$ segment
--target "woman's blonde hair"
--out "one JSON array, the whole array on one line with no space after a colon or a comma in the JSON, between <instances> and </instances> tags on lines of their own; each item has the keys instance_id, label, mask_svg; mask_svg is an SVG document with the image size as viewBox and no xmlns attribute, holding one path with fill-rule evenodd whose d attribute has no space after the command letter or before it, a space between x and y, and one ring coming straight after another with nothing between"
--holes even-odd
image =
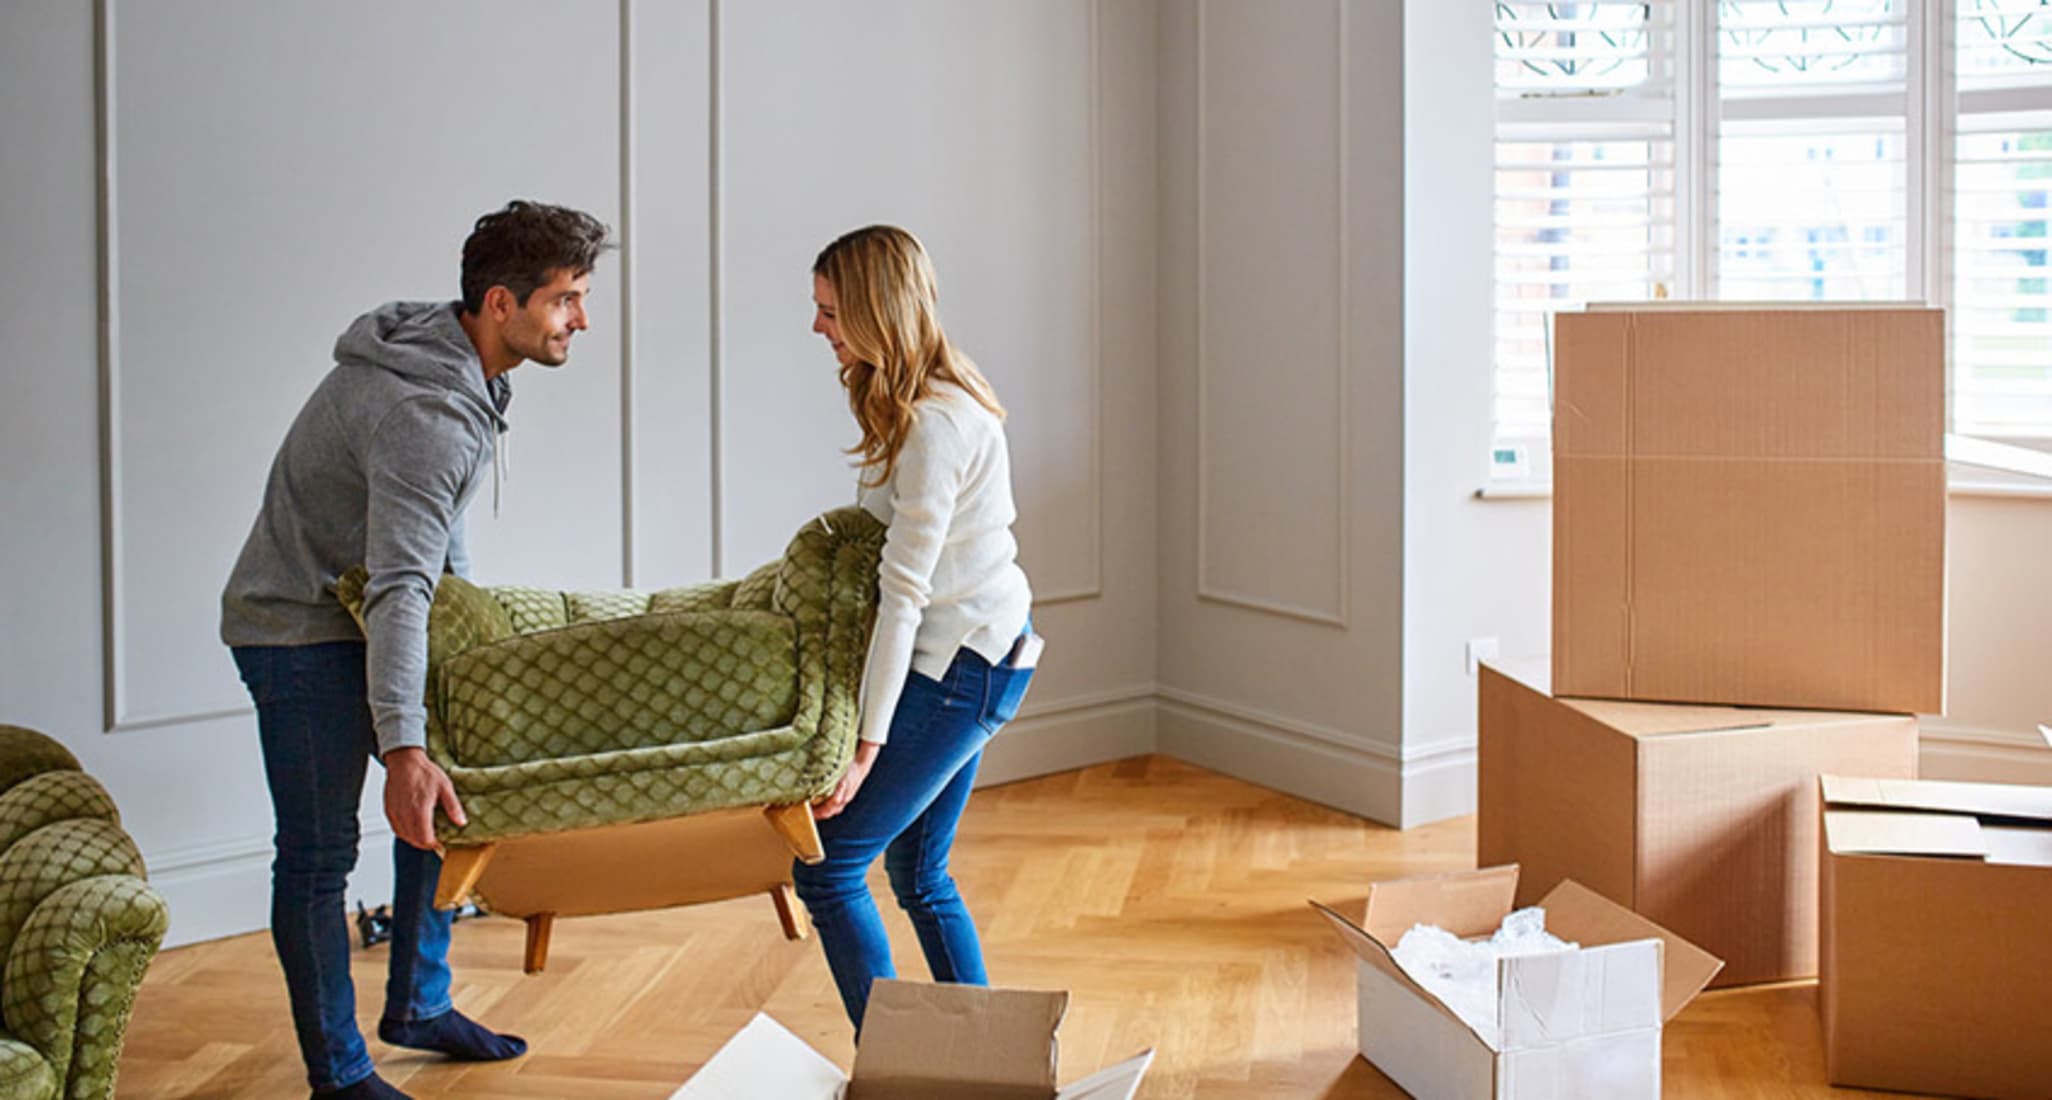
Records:
<instances>
[{"instance_id":1,"label":"woman's blonde hair","mask_svg":"<svg viewBox=\"0 0 2052 1100\"><path fill-rule=\"evenodd\" d=\"M847 453L860 455L866 486L889 482L912 423L915 403L931 394L937 382L955 383L1001 419L1005 414L989 384L972 361L951 343L938 320L936 279L927 253L914 235L894 226L877 225L851 231L832 242L818 255L812 270L833 288L841 339L855 362L841 366L839 375L863 439Z\"/></svg>"}]
</instances>

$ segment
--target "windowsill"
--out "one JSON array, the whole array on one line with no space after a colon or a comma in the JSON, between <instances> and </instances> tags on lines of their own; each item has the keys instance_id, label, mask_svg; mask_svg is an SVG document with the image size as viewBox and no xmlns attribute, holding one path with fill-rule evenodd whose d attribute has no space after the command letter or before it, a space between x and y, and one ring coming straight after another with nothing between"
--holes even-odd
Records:
<instances>
[{"instance_id":1,"label":"windowsill","mask_svg":"<svg viewBox=\"0 0 2052 1100\"><path fill-rule=\"evenodd\" d=\"M2052 500L2052 484L2020 484L1970 480L1954 480L1948 484L1948 496L1959 498L2012 498ZM1477 488L1472 495L1475 500L1494 502L1551 499L1552 484L1543 482L1493 484Z\"/></svg>"},{"instance_id":2,"label":"windowsill","mask_svg":"<svg viewBox=\"0 0 2052 1100\"><path fill-rule=\"evenodd\" d=\"M1947 485L1949 497L2052 499L2052 454L2034 447L2023 447L1949 433L1945 438L1945 457L1954 471L1961 467L1984 472L1979 476L1963 476L1955 472ZM1534 480L1493 482L1475 489L1473 498L1488 501L1548 499L1553 495L1551 481Z\"/></svg>"}]
</instances>

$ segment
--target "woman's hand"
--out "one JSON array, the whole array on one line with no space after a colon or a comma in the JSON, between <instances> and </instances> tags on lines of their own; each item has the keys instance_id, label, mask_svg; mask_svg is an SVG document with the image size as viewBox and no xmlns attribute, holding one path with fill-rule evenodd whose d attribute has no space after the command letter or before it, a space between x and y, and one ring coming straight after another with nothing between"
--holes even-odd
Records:
<instances>
[{"instance_id":1,"label":"woman's hand","mask_svg":"<svg viewBox=\"0 0 2052 1100\"><path fill-rule=\"evenodd\" d=\"M854 760L833 791L813 804L812 813L815 820L823 820L836 816L852 801L872 768L882 745L878 742L858 741Z\"/></svg>"}]
</instances>

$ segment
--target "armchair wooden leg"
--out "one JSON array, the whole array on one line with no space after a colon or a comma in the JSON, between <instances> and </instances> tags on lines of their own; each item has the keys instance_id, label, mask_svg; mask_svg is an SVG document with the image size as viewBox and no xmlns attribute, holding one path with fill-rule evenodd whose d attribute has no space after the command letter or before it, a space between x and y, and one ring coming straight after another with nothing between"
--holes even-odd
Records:
<instances>
[{"instance_id":1,"label":"armchair wooden leg","mask_svg":"<svg viewBox=\"0 0 2052 1100\"><path fill-rule=\"evenodd\" d=\"M791 884L780 884L770 892L787 940L796 941L807 938L810 928L806 913L799 904Z\"/></svg>"},{"instance_id":2,"label":"armchair wooden leg","mask_svg":"<svg viewBox=\"0 0 2052 1100\"><path fill-rule=\"evenodd\" d=\"M797 858L806 864L816 864L824 860L823 846L808 803L766 806L764 812L770 824L787 843Z\"/></svg>"},{"instance_id":3,"label":"armchair wooden leg","mask_svg":"<svg viewBox=\"0 0 2052 1100\"><path fill-rule=\"evenodd\" d=\"M531 975L541 972L546 963L554 913L539 913L526 917L526 943L524 963L524 972Z\"/></svg>"},{"instance_id":4,"label":"armchair wooden leg","mask_svg":"<svg viewBox=\"0 0 2052 1100\"><path fill-rule=\"evenodd\" d=\"M442 869L437 885L434 904L436 909L449 909L462 905L470 896L496 849L495 843L476 846L447 849L443 857Z\"/></svg>"}]
</instances>

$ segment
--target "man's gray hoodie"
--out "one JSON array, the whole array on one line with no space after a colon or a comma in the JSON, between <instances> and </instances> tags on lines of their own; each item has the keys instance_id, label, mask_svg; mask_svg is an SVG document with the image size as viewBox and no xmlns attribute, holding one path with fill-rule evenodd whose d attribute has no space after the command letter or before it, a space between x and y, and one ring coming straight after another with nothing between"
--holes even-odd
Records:
<instances>
[{"instance_id":1,"label":"man's gray hoodie","mask_svg":"<svg viewBox=\"0 0 2052 1100\"><path fill-rule=\"evenodd\" d=\"M261 507L224 592L221 637L229 646L288 646L368 638L368 688L379 753L425 744L425 686L428 614L436 581L443 571L467 572L461 513L490 465L511 387L503 374L487 383L476 350L458 320L459 303L392 302L356 319L336 340L334 366L296 417L271 466ZM333 595L338 575L361 563L369 570L362 631Z\"/></svg>"}]
</instances>

